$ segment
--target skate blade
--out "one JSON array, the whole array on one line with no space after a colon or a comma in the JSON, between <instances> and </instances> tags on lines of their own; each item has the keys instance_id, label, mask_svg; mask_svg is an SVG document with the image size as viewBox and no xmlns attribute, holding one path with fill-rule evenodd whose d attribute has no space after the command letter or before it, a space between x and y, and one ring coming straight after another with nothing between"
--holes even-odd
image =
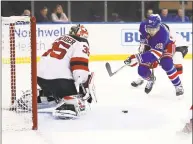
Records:
<instances>
[{"instance_id":1,"label":"skate blade","mask_svg":"<svg viewBox=\"0 0 193 144\"><path fill-rule=\"evenodd\" d=\"M184 132L181 130L182 131L177 131L176 134L178 136L184 137L188 137L192 135L192 132Z\"/></svg>"},{"instance_id":2,"label":"skate blade","mask_svg":"<svg viewBox=\"0 0 193 144\"><path fill-rule=\"evenodd\" d=\"M183 100L184 99L184 95L180 95L175 97L177 98L175 99L179 100Z\"/></svg>"}]
</instances>

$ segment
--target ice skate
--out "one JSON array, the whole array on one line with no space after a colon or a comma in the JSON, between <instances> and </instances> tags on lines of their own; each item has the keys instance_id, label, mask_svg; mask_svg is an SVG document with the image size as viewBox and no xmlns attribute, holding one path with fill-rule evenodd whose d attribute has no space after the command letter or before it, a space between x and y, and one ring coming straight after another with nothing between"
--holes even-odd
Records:
<instances>
[{"instance_id":1,"label":"ice skate","mask_svg":"<svg viewBox=\"0 0 193 144\"><path fill-rule=\"evenodd\" d=\"M147 83L146 87L145 88L145 93L147 93L147 94L151 92L152 89L155 82L156 78L153 74L152 76L151 74L150 79Z\"/></svg>"},{"instance_id":2,"label":"ice skate","mask_svg":"<svg viewBox=\"0 0 193 144\"><path fill-rule=\"evenodd\" d=\"M182 130L182 132L186 134L188 134L192 133L192 118L188 124L187 122L185 126Z\"/></svg>"},{"instance_id":3,"label":"ice skate","mask_svg":"<svg viewBox=\"0 0 193 144\"><path fill-rule=\"evenodd\" d=\"M138 80L132 82L131 84L133 87L137 87L143 84L144 82L144 80L140 78L138 78Z\"/></svg>"},{"instance_id":4,"label":"ice skate","mask_svg":"<svg viewBox=\"0 0 193 144\"><path fill-rule=\"evenodd\" d=\"M181 85L175 87L176 89L176 96L183 96L184 92L183 86Z\"/></svg>"}]
</instances>

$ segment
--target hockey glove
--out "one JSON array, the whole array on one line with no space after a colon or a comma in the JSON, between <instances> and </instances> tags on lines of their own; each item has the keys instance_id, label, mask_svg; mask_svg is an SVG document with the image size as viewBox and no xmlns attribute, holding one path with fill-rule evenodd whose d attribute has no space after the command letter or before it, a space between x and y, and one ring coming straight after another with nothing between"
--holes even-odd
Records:
<instances>
[{"instance_id":1,"label":"hockey glove","mask_svg":"<svg viewBox=\"0 0 193 144\"><path fill-rule=\"evenodd\" d=\"M138 49L139 53L143 53L150 50L152 48L146 44L140 44L139 48Z\"/></svg>"},{"instance_id":2,"label":"hockey glove","mask_svg":"<svg viewBox=\"0 0 193 144\"><path fill-rule=\"evenodd\" d=\"M156 61L152 63L150 67L150 69L158 68L157 67L159 63L158 62L158 61Z\"/></svg>"},{"instance_id":3,"label":"hockey glove","mask_svg":"<svg viewBox=\"0 0 193 144\"><path fill-rule=\"evenodd\" d=\"M132 54L134 55L132 55L125 60L124 63L129 66L133 67L137 65L138 63L138 59L137 61L136 55Z\"/></svg>"}]
</instances>

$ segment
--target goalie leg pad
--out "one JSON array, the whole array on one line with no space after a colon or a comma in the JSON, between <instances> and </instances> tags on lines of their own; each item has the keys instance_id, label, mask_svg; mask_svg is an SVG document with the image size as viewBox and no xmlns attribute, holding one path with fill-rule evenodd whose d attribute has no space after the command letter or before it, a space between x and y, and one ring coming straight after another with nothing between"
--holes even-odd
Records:
<instances>
[{"instance_id":1,"label":"goalie leg pad","mask_svg":"<svg viewBox=\"0 0 193 144\"><path fill-rule=\"evenodd\" d=\"M56 108L53 113L53 116L58 118L65 119L69 119L78 118L83 112L84 114L84 112L86 108L84 101L83 101L79 98L77 97L79 96L65 96L59 103L56 107Z\"/></svg>"}]
</instances>

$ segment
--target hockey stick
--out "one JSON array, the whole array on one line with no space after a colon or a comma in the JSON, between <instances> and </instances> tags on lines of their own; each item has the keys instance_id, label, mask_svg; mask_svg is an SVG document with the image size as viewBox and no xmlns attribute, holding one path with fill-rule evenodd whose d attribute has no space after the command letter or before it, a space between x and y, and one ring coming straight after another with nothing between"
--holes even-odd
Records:
<instances>
[{"instance_id":1,"label":"hockey stick","mask_svg":"<svg viewBox=\"0 0 193 144\"><path fill-rule=\"evenodd\" d=\"M107 71L110 77L112 77L114 75L126 66L128 65L124 65L116 70L117 71L113 72L112 71L110 64L107 62L105 65Z\"/></svg>"}]
</instances>

